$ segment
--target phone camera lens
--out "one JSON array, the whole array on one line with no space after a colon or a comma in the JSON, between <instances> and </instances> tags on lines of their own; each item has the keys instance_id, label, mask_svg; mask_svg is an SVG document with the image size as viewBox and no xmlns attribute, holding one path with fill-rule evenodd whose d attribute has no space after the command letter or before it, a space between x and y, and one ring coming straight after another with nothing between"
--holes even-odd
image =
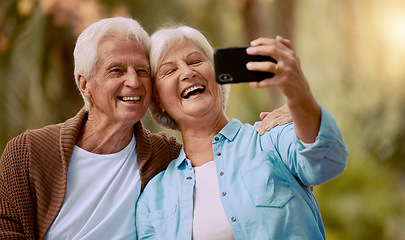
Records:
<instances>
[{"instance_id":1,"label":"phone camera lens","mask_svg":"<svg viewBox=\"0 0 405 240\"><path fill-rule=\"evenodd\" d=\"M232 82L233 80L233 79L232 75L228 73L223 73L225 74L220 74L219 77L220 81L225 82Z\"/></svg>"}]
</instances>

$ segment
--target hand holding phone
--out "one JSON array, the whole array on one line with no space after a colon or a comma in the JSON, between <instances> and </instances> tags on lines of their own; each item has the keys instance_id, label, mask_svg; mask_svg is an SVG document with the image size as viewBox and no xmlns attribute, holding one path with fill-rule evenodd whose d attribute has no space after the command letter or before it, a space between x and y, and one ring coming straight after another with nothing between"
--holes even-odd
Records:
<instances>
[{"instance_id":1,"label":"hand holding phone","mask_svg":"<svg viewBox=\"0 0 405 240\"><path fill-rule=\"evenodd\" d=\"M276 63L278 62L276 60L268 56L250 55L246 53L246 47L235 47L231 48L224 48L215 50L214 55L214 63L215 67L216 79L219 84L235 83L250 82L257 82L267 78L270 78L274 76L274 74L270 72L265 72L251 71L246 68L246 64L249 62L270 61Z\"/></svg>"}]
</instances>

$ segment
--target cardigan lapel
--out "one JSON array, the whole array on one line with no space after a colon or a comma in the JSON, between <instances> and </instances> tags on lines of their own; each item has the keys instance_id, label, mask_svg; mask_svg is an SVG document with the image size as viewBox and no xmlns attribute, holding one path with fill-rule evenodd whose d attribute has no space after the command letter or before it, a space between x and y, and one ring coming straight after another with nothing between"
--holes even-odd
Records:
<instances>
[{"instance_id":1,"label":"cardigan lapel","mask_svg":"<svg viewBox=\"0 0 405 240\"><path fill-rule=\"evenodd\" d=\"M134 129L136 140L136 145L137 159L139 167L140 178L142 185L142 190L143 188L145 183L144 174L143 174L146 163L151 159L152 149L152 142L150 138L151 137L146 131L143 127L143 125L140 120L135 124Z\"/></svg>"},{"instance_id":2,"label":"cardigan lapel","mask_svg":"<svg viewBox=\"0 0 405 240\"><path fill-rule=\"evenodd\" d=\"M38 238L43 239L57 216L62 206L66 192L67 186L67 176L68 168L77 137L78 137L83 120L87 117L87 111L81 109L76 115L75 117L69 119L63 123L55 126L60 126L59 139L59 153L48 153L49 156L44 156L43 158L49 157L54 158L49 161L56 160L53 164L52 169L57 170L56 172L49 172L52 171L48 166L43 166L43 180L49 189L41 189L44 191L48 191L48 194L40 194L41 197L37 199L37 217L38 219L37 224L43 227L37 227L38 231ZM57 143L50 142L45 144L56 145Z\"/></svg>"}]
</instances>

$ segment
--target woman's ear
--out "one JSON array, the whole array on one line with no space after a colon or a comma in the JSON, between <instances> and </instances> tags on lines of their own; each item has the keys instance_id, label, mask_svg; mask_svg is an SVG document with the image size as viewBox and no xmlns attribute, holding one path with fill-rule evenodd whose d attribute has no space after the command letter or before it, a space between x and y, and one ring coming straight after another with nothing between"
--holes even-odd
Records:
<instances>
[{"instance_id":1,"label":"woman's ear","mask_svg":"<svg viewBox=\"0 0 405 240\"><path fill-rule=\"evenodd\" d=\"M156 94L152 94L151 99L151 101L155 103L161 110L163 112L165 112L165 110L161 103L160 104L159 98Z\"/></svg>"},{"instance_id":2,"label":"woman's ear","mask_svg":"<svg viewBox=\"0 0 405 240\"><path fill-rule=\"evenodd\" d=\"M78 83L78 87L80 91L85 97L89 98L90 96L90 95L87 84L88 82L86 78L82 75L78 75L77 79Z\"/></svg>"}]
</instances>

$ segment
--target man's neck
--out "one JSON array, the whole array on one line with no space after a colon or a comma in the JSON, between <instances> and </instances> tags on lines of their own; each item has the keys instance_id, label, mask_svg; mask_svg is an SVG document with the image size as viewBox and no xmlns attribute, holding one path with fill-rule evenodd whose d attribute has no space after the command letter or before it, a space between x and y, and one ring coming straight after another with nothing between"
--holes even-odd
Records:
<instances>
[{"instance_id":1,"label":"man's neck","mask_svg":"<svg viewBox=\"0 0 405 240\"><path fill-rule=\"evenodd\" d=\"M130 142L133 136L133 125L125 126L121 124L103 124L103 122L96 122L89 117L83 124L80 131L76 144L78 146L89 152L100 154L109 154L118 152L125 148Z\"/></svg>"}]
</instances>

